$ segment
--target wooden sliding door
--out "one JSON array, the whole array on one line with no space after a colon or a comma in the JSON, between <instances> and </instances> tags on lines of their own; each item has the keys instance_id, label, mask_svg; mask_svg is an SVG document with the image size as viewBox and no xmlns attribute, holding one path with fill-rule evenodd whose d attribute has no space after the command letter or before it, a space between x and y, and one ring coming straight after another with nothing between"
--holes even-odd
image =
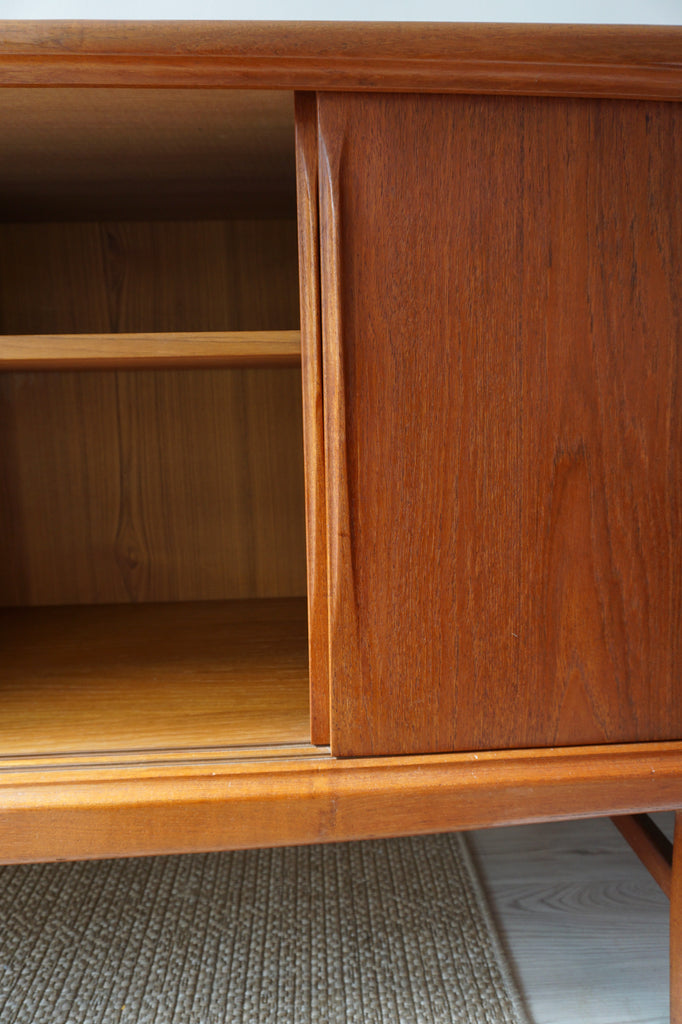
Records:
<instances>
[{"instance_id":1,"label":"wooden sliding door","mask_svg":"<svg viewBox=\"0 0 682 1024\"><path fill-rule=\"evenodd\" d=\"M682 736L681 595L682 478L681 275L682 108L672 103L505 97L320 94L317 107L328 544L332 752L343 756L671 739Z\"/></svg>"}]
</instances>

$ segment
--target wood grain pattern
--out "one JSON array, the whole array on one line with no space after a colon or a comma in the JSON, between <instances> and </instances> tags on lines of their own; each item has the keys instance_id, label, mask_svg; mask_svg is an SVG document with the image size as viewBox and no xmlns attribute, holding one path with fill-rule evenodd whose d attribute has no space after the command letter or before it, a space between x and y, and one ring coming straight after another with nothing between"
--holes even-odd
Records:
<instances>
[{"instance_id":1,"label":"wood grain pattern","mask_svg":"<svg viewBox=\"0 0 682 1024\"><path fill-rule=\"evenodd\" d=\"M299 258L300 270L304 459L306 482L306 510L309 636L311 697L311 734L313 742L328 745L330 737L330 718L326 517L326 477L325 473L319 251L317 128L316 97L312 94L297 94L295 99L299 232Z\"/></svg>"},{"instance_id":2,"label":"wood grain pattern","mask_svg":"<svg viewBox=\"0 0 682 1024\"><path fill-rule=\"evenodd\" d=\"M672 27L423 24L196 22L7 22L0 22L0 85L49 84L66 85L264 88L501 93L676 99L682 98L681 29Z\"/></svg>"},{"instance_id":3,"label":"wood grain pattern","mask_svg":"<svg viewBox=\"0 0 682 1024\"><path fill-rule=\"evenodd\" d=\"M185 751L199 748L256 747L271 744L303 744L309 741L307 638L305 599L265 601L172 603L159 605L3 610L0 614L0 703L0 766L20 756L82 754L100 758L108 752L168 750Z\"/></svg>"},{"instance_id":4,"label":"wood grain pattern","mask_svg":"<svg viewBox=\"0 0 682 1024\"><path fill-rule=\"evenodd\" d=\"M0 134L4 140L0 156L0 221L165 219L295 218L294 118L292 93L228 90L9 88L0 90Z\"/></svg>"},{"instance_id":5,"label":"wood grain pattern","mask_svg":"<svg viewBox=\"0 0 682 1024\"><path fill-rule=\"evenodd\" d=\"M7 862L182 852L360 839L605 814L669 809L682 803L682 746L678 743L547 751L449 755L404 758L334 759L327 754L304 758L196 763L111 767L94 765L68 770L0 770L0 860Z\"/></svg>"},{"instance_id":6,"label":"wood grain pattern","mask_svg":"<svg viewBox=\"0 0 682 1024\"><path fill-rule=\"evenodd\" d=\"M0 372L10 370L200 367L204 368L231 366L248 367L299 366L301 362L301 337L298 331L253 331L249 332L204 332L125 334L0 335Z\"/></svg>"},{"instance_id":7,"label":"wood grain pattern","mask_svg":"<svg viewBox=\"0 0 682 1024\"><path fill-rule=\"evenodd\" d=\"M296 221L292 220L43 223L0 224L0 334L47 334L293 330L299 327Z\"/></svg>"},{"instance_id":8,"label":"wood grain pattern","mask_svg":"<svg viewBox=\"0 0 682 1024\"><path fill-rule=\"evenodd\" d=\"M673 105L537 99L324 95L318 98L321 161L330 167L323 189L322 236L326 440L330 486L329 522L333 751L343 756L675 738L682 734L680 619L682 604L682 420L679 391L681 217L682 109Z\"/></svg>"},{"instance_id":9,"label":"wood grain pattern","mask_svg":"<svg viewBox=\"0 0 682 1024\"><path fill-rule=\"evenodd\" d=\"M274 369L75 371L0 374L0 472L7 488L0 509L0 603L32 605L191 600L305 595L306 581L300 370Z\"/></svg>"}]
</instances>

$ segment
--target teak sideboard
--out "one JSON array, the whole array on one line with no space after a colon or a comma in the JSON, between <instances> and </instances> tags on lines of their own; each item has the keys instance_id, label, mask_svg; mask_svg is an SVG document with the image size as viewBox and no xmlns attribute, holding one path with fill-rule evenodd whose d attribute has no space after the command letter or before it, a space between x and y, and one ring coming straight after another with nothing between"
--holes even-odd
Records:
<instances>
[{"instance_id":1,"label":"teak sideboard","mask_svg":"<svg viewBox=\"0 0 682 1024\"><path fill-rule=\"evenodd\" d=\"M676 856L646 814L682 805L682 30L650 28L220 23L0 22L0 859L5 862L104 857L319 842L611 814L671 896L671 1020L682 1023L682 832Z\"/></svg>"}]
</instances>

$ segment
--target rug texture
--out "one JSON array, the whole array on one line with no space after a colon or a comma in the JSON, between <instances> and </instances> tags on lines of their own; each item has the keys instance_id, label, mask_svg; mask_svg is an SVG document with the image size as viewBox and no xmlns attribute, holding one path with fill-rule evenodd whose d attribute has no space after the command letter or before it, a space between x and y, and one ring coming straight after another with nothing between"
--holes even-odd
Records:
<instances>
[{"instance_id":1,"label":"rug texture","mask_svg":"<svg viewBox=\"0 0 682 1024\"><path fill-rule=\"evenodd\" d=\"M457 834L270 850L0 868L0 1021L4 1024L454 1024L528 1024L464 840Z\"/></svg>"}]
</instances>

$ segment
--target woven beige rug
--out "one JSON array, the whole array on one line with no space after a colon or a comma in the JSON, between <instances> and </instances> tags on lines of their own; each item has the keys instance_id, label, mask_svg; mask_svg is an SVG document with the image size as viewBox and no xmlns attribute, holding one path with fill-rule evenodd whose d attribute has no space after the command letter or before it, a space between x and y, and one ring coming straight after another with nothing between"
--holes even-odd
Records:
<instances>
[{"instance_id":1,"label":"woven beige rug","mask_svg":"<svg viewBox=\"0 0 682 1024\"><path fill-rule=\"evenodd\" d=\"M230 853L0 868L0 1021L4 1024L454 1024L528 1024L464 840L456 834L382 841Z\"/></svg>"}]
</instances>

